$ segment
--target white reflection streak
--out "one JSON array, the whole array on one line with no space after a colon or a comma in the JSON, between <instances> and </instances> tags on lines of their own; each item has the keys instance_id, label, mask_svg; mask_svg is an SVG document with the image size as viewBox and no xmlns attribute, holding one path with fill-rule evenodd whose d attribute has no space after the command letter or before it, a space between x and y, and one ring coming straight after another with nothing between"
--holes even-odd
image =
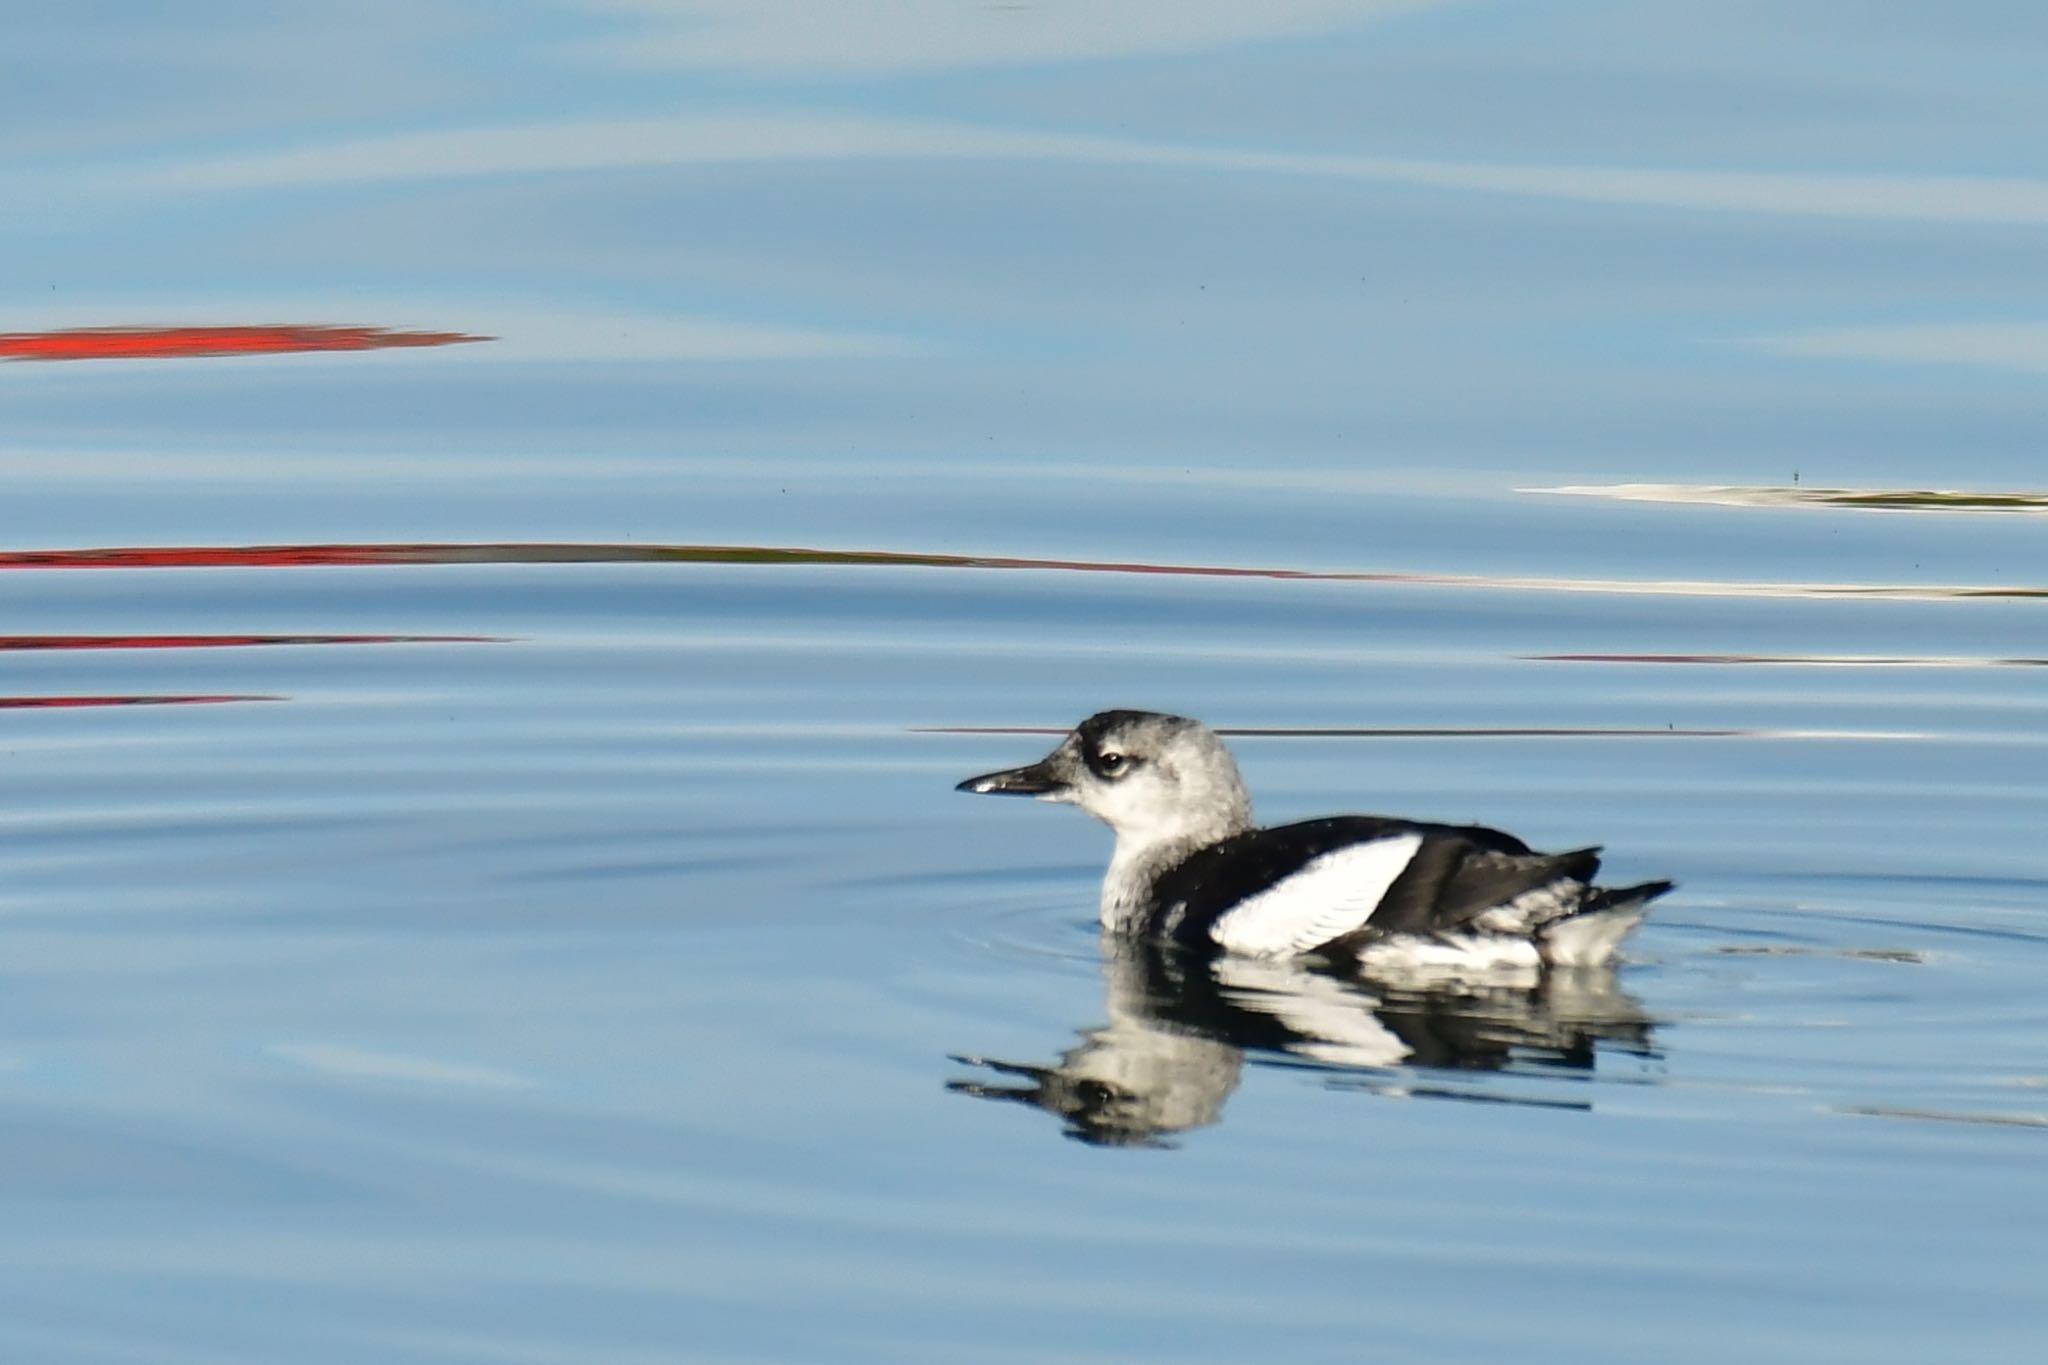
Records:
<instances>
[{"instance_id":1,"label":"white reflection streak","mask_svg":"<svg viewBox=\"0 0 2048 1365\"><path fill-rule=\"evenodd\" d=\"M536 1083L524 1077L497 1069L391 1053L379 1053L342 1044L274 1044L265 1049L270 1055L314 1070L344 1076L479 1088L526 1088Z\"/></svg>"},{"instance_id":2,"label":"white reflection streak","mask_svg":"<svg viewBox=\"0 0 2048 1365\"><path fill-rule=\"evenodd\" d=\"M1121 0L1115 4L962 4L957 0L896 0L884 5L817 5L814 0L586 0L586 7L641 19L638 32L590 45L606 59L628 63L710 68L803 68L855 71L955 68L1061 61L1095 61L1201 50L1351 28L1401 13L1440 7L1446 0L1264 0L1255 6L1239 0Z\"/></svg>"},{"instance_id":3,"label":"white reflection streak","mask_svg":"<svg viewBox=\"0 0 2048 1365\"><path fill-rule=\"evenodd\" d=\"M1975 324L1971 323L1930 323L1817 329L1755 338L1749 344L1771 353L1796 357L1920 364L1957 364L2048 373L2048 323Z\"/></svg>"},{"instance_id":4,"label":"white reflection streak","mask_svg":"<svg viewBox=\"0 0 2048 1365\"><path fill-rule=\"evenodd\" d=\"M930 348L907 338L883 334L708 319L559 311L537 306L527 313L495 316L489 301L478 307L452 306L440 315L478 318L495 340L484 360L509 360L570 358L620 360L709 360L897 357L927 352Z\"/></svg>"},{"instance_id":5,"label":"white reflection streak","mask_svg":"<svg viewBox=\"0 0 2048 1365\"><path fill-rule=\"evenodd\" d=\"M2048 180L1994 177L1730 172L1551 165L1522 166L1204 147L854 115L829 117L762 115L623 120L397 134L270 153L133 168L115 177L114 187L148 191L261 189L629 168L813 160L1013 160L1270 174L1396 184L1600 204L1760 214L1989 223L2048 223Z\"/></svg>"},{"instance_id":6,"label":"white reflection streak","mask_svg":"<svg viewBox=\"0 0 2048 1365\"><path fill-rule=\"evenodd\" d=\"M1519 493L1602 498L1620 501L1760 508L1777 507L1865 510L1895 512L2015 515L2048 514L2048 496L2038 492L1989 490L1850 488L1819 486L1754 486L1623 483L1608 485L1531 486L1516 489Z\"/></svg>"}]
</instances>

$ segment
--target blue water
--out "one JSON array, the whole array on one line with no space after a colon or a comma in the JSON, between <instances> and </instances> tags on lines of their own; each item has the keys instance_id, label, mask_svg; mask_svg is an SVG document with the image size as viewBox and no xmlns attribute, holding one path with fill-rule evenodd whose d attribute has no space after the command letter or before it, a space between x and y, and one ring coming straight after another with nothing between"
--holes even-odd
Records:
<instances>
[{"instance_id":1,"label":"blue water","mask_svg":"<svg viewBox=\"0 0 2048 1365\"><path fill-rule=\"evenodd\" d=\"M0 343L63 329L334 324L492 337L450 346L0 364L0 1360L90 1363L1020 1361L2041 1359L2048 1062L2042 383L2048 364L2047 12L2034 5L1340 3L1092 8L430 2L361 7L42 5L10 15L0 70ZM1551 848L1603 842L1614 879L1677 878L1616 974L1532 990L1401 993L1284 970L1217 980L1102 951L1091 918L1107 837L1072 812L955 795L958 778L1036 757L1063 726L1107 705L1179 709L1229 729L1268 820L1361 808L1500 825Z\"/></svg>"}]
</instances>

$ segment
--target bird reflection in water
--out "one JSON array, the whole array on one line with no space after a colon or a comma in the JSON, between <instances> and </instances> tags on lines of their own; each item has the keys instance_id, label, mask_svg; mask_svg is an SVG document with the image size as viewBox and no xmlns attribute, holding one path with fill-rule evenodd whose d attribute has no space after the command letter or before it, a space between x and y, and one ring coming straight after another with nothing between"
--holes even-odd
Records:
<instances>
[{"instance_id":1,"label":"bird reflection in water","mask_svg":"<svg viewBox=\"0 0 2048 1365\"><path fill-rule=\"evenodd\" d=\"M1216 1123L1239 1080L1248 1053L1272 1063L1324 1069L1333 1085L1384 1094L1590 1108L1584 1099L1540 1098L1460 1085L1443 1072L1591 1075L1598 1050L1655 1058L1651 1020L1607 968L1558 969L1394 981L1339 977L1306 961L1203 957L1160 944L1105 940L1103 965L1108 1023L1081 1031L1081 1041L1047 1065L956 1055L952 1060L993 1073L992 1077L950 1080L946 1088L959 1094L1031 1104L1063 1120L1067 1136L1095 1145L1168 1146L1174 1134Z\"/></svg>"}]
</instances>

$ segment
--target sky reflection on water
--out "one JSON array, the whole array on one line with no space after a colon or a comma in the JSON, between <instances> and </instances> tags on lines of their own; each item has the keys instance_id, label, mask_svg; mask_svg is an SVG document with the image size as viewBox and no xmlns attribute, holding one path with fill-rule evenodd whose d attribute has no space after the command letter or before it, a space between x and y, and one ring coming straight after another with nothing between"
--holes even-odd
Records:
<instances>
[{"instance_id":1,"label":"sky reflection on water","mask_svg":"<svg viewBox=\"0 0 2048 1365\"><path fill-rule=\"evenodd\" d=\"M1820 6L1303 0L1134 6L377 0L341 8L32 5L10 15L0 103L0 355L99 348L90 364L0 364L1 565L0 1356L50 1362L1238 1361L1249 1357L1618 1361L2039 1359L2044 924L2040 536L2048 8L2015 0ZM1100 831L961 809L949 787L1013 734L1114 705L1174 708L1233 728L1269 819L1364 807L1500 825L1679 881L1600 992L1418 998L1315 978L1151 980L1094 941ZM1060 1121L947 1091L1022 1086Z\"/></svg>"}]
</instances>

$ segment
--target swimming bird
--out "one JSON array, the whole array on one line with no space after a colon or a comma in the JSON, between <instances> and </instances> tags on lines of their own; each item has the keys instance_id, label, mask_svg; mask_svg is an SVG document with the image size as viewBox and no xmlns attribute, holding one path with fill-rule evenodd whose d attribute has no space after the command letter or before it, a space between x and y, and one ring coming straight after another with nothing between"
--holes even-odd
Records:
<instances>
[{"instance_id":1,"label":"swimming bird","mask_svg":"<svg viewBox=\"0 0 2048 1365\"><path fill-rule=\"evenodd\" d=\"M1209 727L1183 716L1113 709L1087 718L1038 763L968 778L957 791L1028 796L1077 806L1111 826L1117 841L1101 890L1100 923L1110 933L1259 958L1319 957L1337 966L1363 971L1460 970L1599 965L1608 962L1653 899L1672 889L1666 880L1607 890L1593 885L1600 861L1597 846L1548 855L1499 830L1371 815L1336 816L1262 829L1253 824L1251 800L1230 751Z\"/></svg>"}]
</instances>

